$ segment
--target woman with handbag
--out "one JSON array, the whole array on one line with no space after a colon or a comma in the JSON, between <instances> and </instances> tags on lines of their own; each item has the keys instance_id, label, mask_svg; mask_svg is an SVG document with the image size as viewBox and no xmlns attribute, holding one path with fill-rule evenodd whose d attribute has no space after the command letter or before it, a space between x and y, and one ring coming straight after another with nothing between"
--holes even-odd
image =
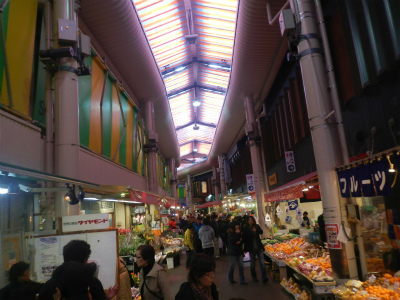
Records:
<instances>
[{"instance_id":1,"label":"woman with handbag","mask_svg":"<svg viewBox=\"0 0 400 300\"><path fill-rule=\"evenodd\" d=\"M141 298L143 300L172 300L173 298L170 289L168 280L166 274L165 269L159 265L155 263L155 252L153 247L149 245L142 245L137 248L136 254L136 261L139 268L141 268L139 275L139 286Z\"/></svg>"}]
</instances>

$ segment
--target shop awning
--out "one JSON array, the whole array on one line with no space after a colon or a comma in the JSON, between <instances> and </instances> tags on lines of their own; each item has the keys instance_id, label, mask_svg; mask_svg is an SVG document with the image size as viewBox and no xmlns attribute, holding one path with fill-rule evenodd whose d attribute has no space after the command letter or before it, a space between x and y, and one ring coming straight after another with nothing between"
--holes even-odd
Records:
<instances>
[{"instance_id":1,"label":"shop awning","mask_svg":"<svg viewBox=\"0 0 400 300\"><path fill-rule=\"evenodd\" d=\"M166 207L177 207L178 205L178 203L176 199L174 198L167 197L163 198L166 199L166 203L163 205Z\"/></svg>"},{"instance_id":2,"label":"shop awning","mask_svg":"<svg viewBox=\"0 0 400 300\"><path fill-rule=\"evenodd\" d=\"M145 192L132 189L129 190L131 200L139 202L145 204L149 204L160 205L162 201L162 197L158 195Z\"/></svg>"},{"instance_id":3,"label":"shop awning","mask_svg":"<svg viewBox=\"0 0 400 300\"><path fill-rule=\"evenodd\" d=\"M303 196L303 185L308 181L316 179L318 174L316 170L315 172L305 175L282 186L265 194L264 195L264 202L271 202L284 201L293 199L302 198Z\"/></svg>"},{"instance_id":4,"label":"shop awning","mask_svg":"<svg viewBox=\"0 0 400 300\"><path fill-rule=\"evenodd\" d=\"M62 183L79 186L92 188L96 188L100 187L100 185L93 183L72 178L53 174L40 171L11 164L3 162L0 162L0 171L4 173L4 172L8 172L8 176L18 178L30 180L51 182L58 183Z\"/></svg>"},{"instance_id":5,"label":"shop awning","mask_svg":"<svg viewBox=\"0 0 400 300\"><path fill-rule=\"evenodd\" d=\"M202 208L211 207L219 205L223 204L222 203L222 201L215 201L211 202L207 202L197 206L197 209Z\"/></svg>"}]
</instances>

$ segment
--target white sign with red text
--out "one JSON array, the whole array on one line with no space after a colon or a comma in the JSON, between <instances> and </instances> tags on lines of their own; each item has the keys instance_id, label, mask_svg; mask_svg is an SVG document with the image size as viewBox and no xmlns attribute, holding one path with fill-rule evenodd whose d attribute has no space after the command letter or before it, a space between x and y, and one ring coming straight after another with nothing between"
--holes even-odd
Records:
<instances>
[{"instance_id":1,"label":"white sign with red text","mask_svg":"<svg viewBox=\"0 0 400 300\"><path fill-rule=\"evenodd\" d=\"M62 217L62 232L71 232L80 231L95 230L106 229L110 227L109 222L109 213L101 213L99 214L78 215L70 216L66 216Z\"/></svg>"}]
</instances>

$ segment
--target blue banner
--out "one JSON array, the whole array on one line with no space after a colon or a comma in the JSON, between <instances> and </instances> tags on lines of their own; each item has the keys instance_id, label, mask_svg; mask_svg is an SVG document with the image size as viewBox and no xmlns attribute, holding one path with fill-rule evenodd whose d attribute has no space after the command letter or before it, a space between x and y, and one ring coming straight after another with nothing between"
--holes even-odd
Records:
<instances>
[{"instance_id":1,"label":"blue banner","mask_svg":"<svg viewBox=\"0 0 400 300\"><path fill-rule=\"evenodd\" d=\"M389 174L389 163L385 157L373 163L370 163L353 168L337 171L340 188L341 196L346 198L351 197L358 197L389 196L393 193L391 187L392 181ZM396 156L396 162L400 160Z\"/></svg>"}]
</instances>

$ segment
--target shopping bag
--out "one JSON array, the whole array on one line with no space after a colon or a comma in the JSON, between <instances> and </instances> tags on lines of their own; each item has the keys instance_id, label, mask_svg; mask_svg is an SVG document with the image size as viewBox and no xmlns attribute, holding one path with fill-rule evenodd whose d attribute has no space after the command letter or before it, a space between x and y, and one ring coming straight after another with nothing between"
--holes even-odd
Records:
<instances>
[{"instance_id":1,"label":"shopping bag","mask_svg":"<svg viewBox=\"0 0 400 300\"><path fill-rule=\"evenodd\" d=\"M221 248L219 249L223 248L223 242L220 236L218 239L218 248Z\"/></svg>"}]
</instances>

